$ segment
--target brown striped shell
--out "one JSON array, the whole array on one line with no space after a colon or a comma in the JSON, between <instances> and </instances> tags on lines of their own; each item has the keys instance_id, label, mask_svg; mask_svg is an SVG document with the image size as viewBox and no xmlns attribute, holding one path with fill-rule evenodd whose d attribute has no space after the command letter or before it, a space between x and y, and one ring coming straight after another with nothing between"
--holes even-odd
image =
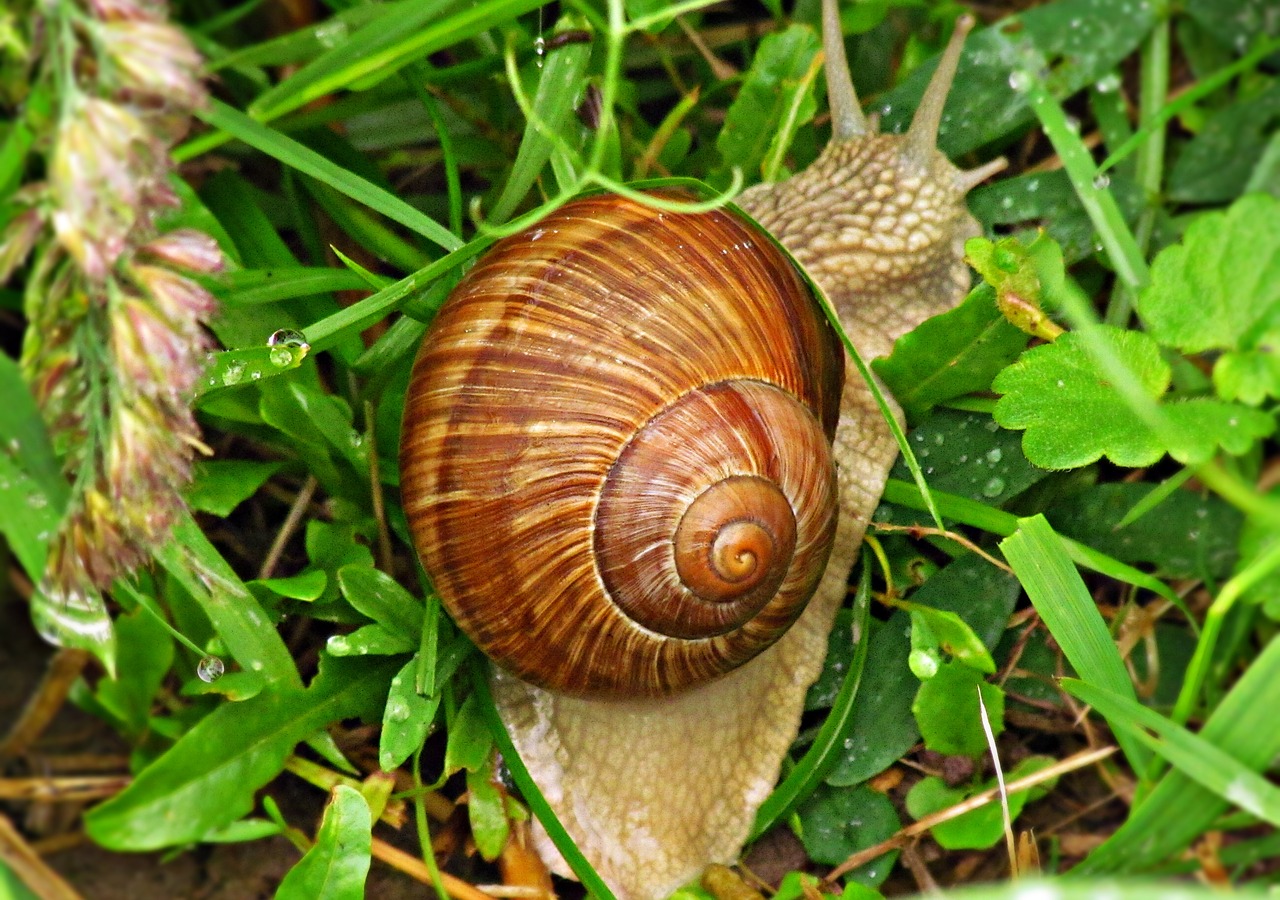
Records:
<instances>
[{"instance_id":1,"label":"brown striped shell","mask_svg":"<svg viewBox=\"0 0 1280 900\"><path fill-rule=\"evenodd\" d=\"M835 475L830 451L842 380L842 353L805 281L771 240L728 211L676 215L608 194L573 200L533 227L498 243L463 279L439 313L419 352L407 394L401 450L402 498L418 553L452 617L493 660L530 682L560 691L597 695L661 694L716 677L753 657L784 633L805 606L826 564L835 527Z\"/></svg>"}]
</instances>

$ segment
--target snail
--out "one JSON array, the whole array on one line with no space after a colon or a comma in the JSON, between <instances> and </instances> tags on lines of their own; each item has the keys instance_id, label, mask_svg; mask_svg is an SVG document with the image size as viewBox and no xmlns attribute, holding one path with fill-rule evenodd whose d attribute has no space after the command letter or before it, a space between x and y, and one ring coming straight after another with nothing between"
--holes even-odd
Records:
<instances>
[{"instance_id":1,"label":"snail","mask_svg":"<svg viewBox=\"0 0 1280 900\"><path fill-rule=\"evenodd\" d=\"M970 18L962 18L906 135L878 134L860 111L847 68L835 0L823 0L823 38L834 137L812 166L783 182L748 188L737 202L768 234L726 210L700 215L667 212L610 195L580 198L495 247L468 273L447 301L419 351L408 390L401 447L402 498L416 547L451 616L495 661L493 695L520 755L578 848L622 900L663 898L712 863L734 862L797 730L807 689L817 677L865 528L898 450L870 390L844 356L782 244L825 294L863 358L882 356L902 333L960 301L969 286L962 244L979 229L964 207L965 193L1003 164L960 172L933 146ZM543 834L538 849L567 875Z\"/></svg>"}]
</instances>

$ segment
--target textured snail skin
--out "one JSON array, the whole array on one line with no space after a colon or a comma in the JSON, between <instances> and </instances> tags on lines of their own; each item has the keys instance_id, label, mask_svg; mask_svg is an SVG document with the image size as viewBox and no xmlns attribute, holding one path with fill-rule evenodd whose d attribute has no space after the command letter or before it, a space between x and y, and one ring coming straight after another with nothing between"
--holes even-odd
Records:
<instances>
[{"instance_id":1,"label":"textured snail skin","mask_svg":"<svg viewBox=\"0 0 1280 900\"><path fill-rule=\"evenodd\" d=\"M791 260L754 227L725 211L694 215L663 212L616 195L579 198L493 248L453 291L418 353L407 397L400 455L405 512L424 564L452 617L498 665L544 688L581 695L626 696L667 694L739 667L783 634L801 612L825 566L835 529L835 473L829 448L838 413L842 359L835 336Z\"/></svg>"},{"instance_id":2,"label":"textured snail skin","mask_svg":"<svg viewBox=\"0 0 1280 900\"><path fill-rule=\"evenodd\" d=\"M708 864L736 861L759 807L778 779L781 763L797 732L806 692L820 672L835 614L843 601L862 537L898 450L868 387L851 364L847 371L834 444L840 508L834 547L814 597L789 631L756 658L719 679L667 698L601 702L540 689L498 670L493 678L495 699L522 758L580 850L622 900L658 900L699 875ZM824 0L824 43L835 136L812 166L785 182L753 187L738 202L797 258L836 307L846 331L864 360L886 353L897 338L928 317L951 308L963 298L969 280L962 256L963 241L979 230L964 206L964 194L999 166L962 173L934 148L938 123L967 25L958 30L906 135L878 135L862 117L848 77L834 0ZM561 874L569 874L544 834L538 848Z\"/></svg>"}]
</instances>

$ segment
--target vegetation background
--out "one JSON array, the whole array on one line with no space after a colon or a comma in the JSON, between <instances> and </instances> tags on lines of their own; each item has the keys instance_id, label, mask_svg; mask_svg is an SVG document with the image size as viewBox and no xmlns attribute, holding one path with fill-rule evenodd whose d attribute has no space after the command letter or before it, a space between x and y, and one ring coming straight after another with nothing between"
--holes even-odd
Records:
<instances>
[{"instance_id":1,"label":"vegetation background","mask_svg":"<svg viewBox=\"0 0 1280 900\"><path fill-rule=\"evenodd\" d=\"M465 265L495 239L577 192L653 177L695 177L712 198L804 168L828 137L814 0L727 3L581 0L542 7L533 0L234 3L217 0L15 0L0 16L0 529L8 559L0 600L0 895L23 897L146 895L341 897L396 895L419 879L444 894L476 900L475 884L540 884L509 835L526 827L531 789L516 769L496 773L491 712L474 688L479 659L441 612L409 549L397 492L396 443L409 365L420 336ZM784 787L767 808L745 870L787 899L824 887L858 898L1067 871L1062 896L1098 896L1100 878L1128 897L1187 894L1152 877L1261 890L1276 878L1280 792L1266 776L1280 752L1280 598L1275 400L1280 394L1280 7L1268 0L1056 0L981 4L940 136L943 150L968 167L1004 154L1010 169L970 197L987 237L968 247L978 285L960 309L922 327L872 366L908 412L907 448L878 512L864 568L876 603L852 602L843 624L868 616L870 639L858 647L838 628ZM859 93L889 131L906 124L934 59L965 4L874 0L846 5L843 22ZM134 853L159 851L168 863L138 867ZM992 746L1010 793L1001 809ZM1026 880L981 895L1028 892Z\"/></svg>"}]
</instances>

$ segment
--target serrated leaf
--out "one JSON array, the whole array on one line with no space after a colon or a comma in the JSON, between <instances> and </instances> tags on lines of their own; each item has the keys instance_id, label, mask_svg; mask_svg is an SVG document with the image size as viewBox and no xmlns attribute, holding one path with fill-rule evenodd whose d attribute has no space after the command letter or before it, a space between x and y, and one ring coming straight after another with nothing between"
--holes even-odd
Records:
<instances>
[{"instance_id":1,"label":"serrated leaf","mask_svg":"<svg viewBox=\"0 0 1280 900\"><path fill-rule=\"evenodd\" d=\"M936 675L922 684L912 707L926 748L948 755L978 756L986 752L987 746L977 695L981 691L993 733L999 735L1003 730L1004 692L996 686L986 683L977 670L956 662L941 665Z\"/></svg>"},{"instance_id":2,"label":"serrated leaf","mask_svg":"<svg viewBox=\"0 0 1280 900\"><path fill-rule=\"evenodd\" d=\"M1212 349L1257 349L1257 342L1280 315L1280 202L1269 195L1257 194L1241 198L1225 211L1200 215L1187 229L1182 242L1162 250L1151 266L1151 281L1138 297L1136 306L1150 334L1160 342L1192 354Z\"/></svg>"},{"instance_id":3,"label":"serrated leaf","mask_svg":"<svg viewBox=\"0 0 1280 900\"><path fill-rule=\"evenodd\" d=\"M1094 462L1103 456L1120 466L1140 467L1153 464L1167 452L1183 463L1207 460L1219 445L1234 453L1243 453L1255 439L1272 432L1271 416L1240 406L1200 397L1162 406L1170 425L1168 444L1134 411L1095 362L1089 339L1099 342L1133 372L1147 396L1158 402L1170 385L1171 371L1154 339L1143 333L1101 326L1087 337L1079 333L1067 333L1053 343L1032 349L998 375L992 387L1001 394L993 415L1004 428L1025 429L1023 448L1029 461L1046 468L1075 468Z\"/></svg>"},{"instance_id":4,"label":"serrated leaf","mask_svg":"<svg viewBox=\"0 0 1280 900\"><path fill-rule=\"evenodd\" d=\"M364 895L364 888L371 860L371 836L372 818L368 804L360 792L349 786L340 784L333 788L314 844L282 880L275 894L276 900L360 900Z\"/></svg>"},{"instance_id":5,"label":"serrated leaf","mask_svg":"<svg viewBox=\"0 0 1280 900\"><path fill-rule=\"evenodd\" d=\"M1006 321L995 306L993 290L985 286L974 291L956 308L929 319L897 340L890 356L872 362L872 368L884 381L905 412L912 418L920 417L936 404L973 392L987 389L996 373L1015 359L1026 345L1028 337Z\"/></svg>"}]
</instances>

